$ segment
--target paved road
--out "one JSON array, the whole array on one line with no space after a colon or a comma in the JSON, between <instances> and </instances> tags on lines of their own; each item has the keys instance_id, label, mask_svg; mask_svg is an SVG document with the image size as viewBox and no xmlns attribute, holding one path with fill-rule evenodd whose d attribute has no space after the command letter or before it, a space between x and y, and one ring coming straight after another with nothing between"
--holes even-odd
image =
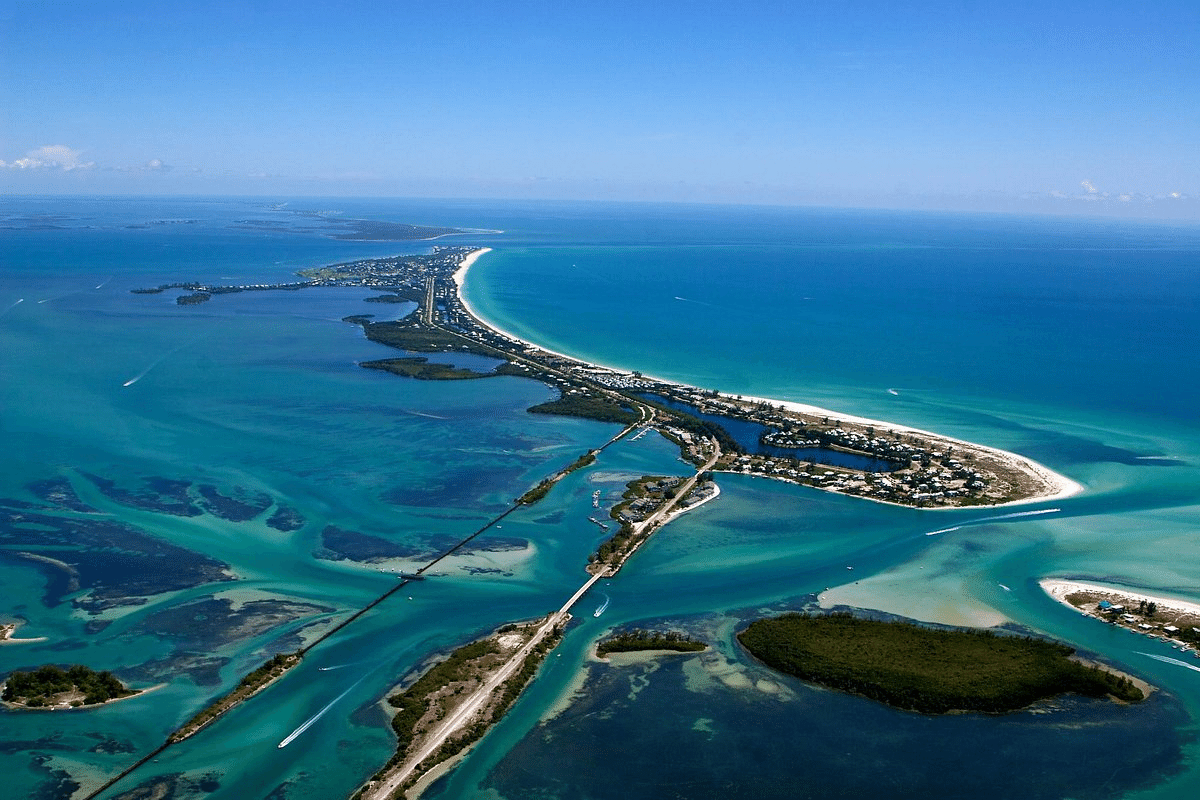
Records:
<instances>
[{"instance_id":1,"label":"paved road","mask_svg":"<svg viewBox=\"0 0 1200 800\"><path fill-rule=\"evenodd\" d=\"M367 800L384 800L402 784L423 761L434 753L456 732L467 724L473 715L483 707L494 691L518 670L532 650L556 627L567 620L570 609L604 574L591 576L562 607L547 618L530 639L511 656L507 662L440 725L427 743L407 760L403 767L390 775L381 783L364 795Z\"/></svg>"},{"instance_id":2,"label":"paved road","mask_svg":"<svg viewBox=\"0 0 1200 800\"><path fill-rule=\"evenodd\" d=\"M434 753L456 732L463 727L485 704L493 692L519 669L531 651L557 626L566 622L571 608L600 580L610 576L610 570L606 569L589 578L557 611L548 616L528 642L516 651L503 666L442 723L426 743L418 751L408 758L402 767L388 776L364 795L365 800L384 800L402 784L423 761ZM637 526L638 533L659 524L692 489L702 473L712 468L721 455L720 447L714 444L714 454L681 488L677 496Z\"/></svg>"}]
</instances>

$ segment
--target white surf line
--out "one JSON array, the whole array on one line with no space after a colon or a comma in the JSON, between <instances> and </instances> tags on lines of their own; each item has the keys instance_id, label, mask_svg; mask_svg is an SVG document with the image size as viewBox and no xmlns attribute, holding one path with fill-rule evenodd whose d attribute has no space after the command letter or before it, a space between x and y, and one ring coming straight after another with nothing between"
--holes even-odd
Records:
<instances>
[{"instance_id":1,"label":"white surf line","mask_svg":"<svg viewBox=\"0 0 1200 800\"><path fill-rule=\"evenodd\" d=\"M1031 511L1017 512L993 516L966 521L958 525L925 533L926 536L932 536L955 531L967 526L971 526L988 522L1048 514L1060 512L1061 508L1052 508Z\"/></svg>"},{"instance_id":2,"label":"white surf line","mask_svg":"<svg viewBox=\"0 0 1200 800\"><path fill-rule=\"evenodd\" d=\"M1139 651L1134 651L1140 654L1162 662L1180 666L1195 671L1200 672L1200 668L1177 659L1165 656Z\"/></svg>"},{"instance_id":3,"label":"white surf line","mask_svg":"<svg viewBox=\"0 0 1200 800\"><path fill-rule=\"evenodd\" d=\"M20 298L12 303L2 311L0 311L0 317L1 317L8 313L12 309L21 303L24 302L24 298Z\"/></svg>"},{"instance_id":4,"label":"white surf line","mask_svg":"<svg viewBox=\"0 0 1200 800\"><path fill-rule=\"evenodd\" d=\"M367 677L364 675L347 689L286 737L277 745L277 749L281 749L285 747L301 735L331 709L336 704L348 694L360 683Z\"/></svg>"}]
</instances>

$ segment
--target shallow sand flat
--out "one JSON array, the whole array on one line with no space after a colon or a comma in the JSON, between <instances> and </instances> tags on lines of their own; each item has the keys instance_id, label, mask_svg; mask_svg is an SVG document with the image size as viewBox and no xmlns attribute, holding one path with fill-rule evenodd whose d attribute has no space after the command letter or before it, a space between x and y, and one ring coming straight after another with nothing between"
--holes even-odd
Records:
<instances>
[{"instance_id":1,"label":"shallow sand flat","mask_svg":"<svg viewBox=\"0 0 1200 800\"><path fill-rule=\"evenodd\" d=\"M841 606L875 610L925 622L948 625L985 628L998 626L1011 621L1005 614L972 597L962 576L939 568L939 564L931 559L921 559L869 577L828 589L818 595L818 603L825 609Z\"/></svg>"}]
</instances>

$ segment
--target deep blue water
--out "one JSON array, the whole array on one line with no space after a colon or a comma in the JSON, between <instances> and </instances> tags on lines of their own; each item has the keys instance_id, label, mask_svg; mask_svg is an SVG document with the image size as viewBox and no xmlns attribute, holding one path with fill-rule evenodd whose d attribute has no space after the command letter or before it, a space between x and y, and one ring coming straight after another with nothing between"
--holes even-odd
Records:
<instances>
[{"instance_id":1,"label":"deep blue water","mask_svg":"<svg viewBox=\"0 0 1200 800\"><path fill-rule=\"evenodd\" d=\"M356 366L391 353L340 319L356 313L396 314L353 289L231 295L183 309L168 295L131 295L128 289L181 280L284 282L300 267L429 248L429 243L336 241L329 221L358 218L503 231L446 240L493 247L468 276L469 300L499 327L580 357L727 392L806 402L1020 451L1085 484L1083 495L1033 507L1048 514L996 520L999 512L906 510L740 476L721 477L722 497L664 528L603 591L612 601L600 619L584 614L524 698L433 795L445 797L603 796L611 785L645 796L747 795L1028 796L1032 773L1043 797L1192 797L1200 786L1194 721L1200 711L1199 673L1146 657L1179 652L1080 617L1045 597L1035 580L1050 575L1114 581L1200 601L1200 446L1195 413L1200 394L1200 228L1048 218L741 207L447 201L7 198L0 202L0 430L4 443L0 621L22 621L17 635L46 641L0 647L0 673L48 662L90 664L157 692L97 710L36 714L1 711L0 757L16 796L64 797L121 769L273 651L292 648L394 584L388 573L477 528L530 486L612 435L614 426L525 413L550 390L514 377L456 383L409 381ZM395 681L434 653L509 621L538 616L570 595L602 533L588 521L593 490L610 506L632 476L685 470L668 442L647 437L619 444L480 540L474 553L444 563L443 575L411 587L313 652L297 673L121 783L108 797L166 775L180 797L344 797L390 756L391 739L378 701ZM848 603L933 621L1005 621L1069 641L1164 688L1149 704L1128 710L1068 701L1049 715L925 720L772 677L731 645L738 620L829 590ZM589 645L612 626L666 618L706 633L720 655L654 667L589 667L585 695L570 703ZM279 741L349 689L316 724L282 750ZM73 564L77 574L21 556L28 551ZM279 529L266 521L285 507L299 520ZM355 552L394 553L385 564L355 560ZM1116 777L1099 780L1098 746ZM670 750L665 766L638 754ZM1105 750L1112 737L1139 746Z\"/></svg>"}]
</instances>

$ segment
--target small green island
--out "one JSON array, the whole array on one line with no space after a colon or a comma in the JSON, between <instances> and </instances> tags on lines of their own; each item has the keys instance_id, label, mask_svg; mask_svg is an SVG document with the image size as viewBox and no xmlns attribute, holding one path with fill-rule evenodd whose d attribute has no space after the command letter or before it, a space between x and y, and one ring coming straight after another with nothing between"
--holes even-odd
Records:
<instances>
[{"instance_id":1,"label":"small green island","mask_svg":"<svg viewBox=\"0 0 1200 800\"><path fill-rule=\"evenodd\" d=\"M74 665L64 669L55 665L45 665L28 672L17 671L9 675L5 682L2 697L4 701L18 707L55 709L87 707L138 694L137 690L128 689L109 671L98 672L82 665Z\"/></svg>"},{"instance_id":2,"label":"small green island","mask_svg":"<svg viewBox=\"0 0 1200 800\"><path fill-rule=\"evenodd\" d=\"M1072 659L1075 650L1061 643L982 630L936 630L907 622L883 622L840 613L825 615L790 614L755 621L737 635L739 642L753 655L771 668L826 687L858 694L900 709L932 714L960 711L998 713L1013 711L1055 696L1072 693L1094 698L1111 697L1124 702L1140 702L1145 695L1130 679Z\"/></svg>"},{"instance_id":3,"label":"small green island","mask_svg":"<svg viewBox=\"0 0 1200 800\"><path fill-rule=\"evenodd\" d=\"M705 650L708 646L705 642L688 637L676 631L650 631L639 629L632 629L604 639L597 643L596 652L598 657L603 658L615 652L658 651L697 652Z\"/></svg>"}]
</instances>

